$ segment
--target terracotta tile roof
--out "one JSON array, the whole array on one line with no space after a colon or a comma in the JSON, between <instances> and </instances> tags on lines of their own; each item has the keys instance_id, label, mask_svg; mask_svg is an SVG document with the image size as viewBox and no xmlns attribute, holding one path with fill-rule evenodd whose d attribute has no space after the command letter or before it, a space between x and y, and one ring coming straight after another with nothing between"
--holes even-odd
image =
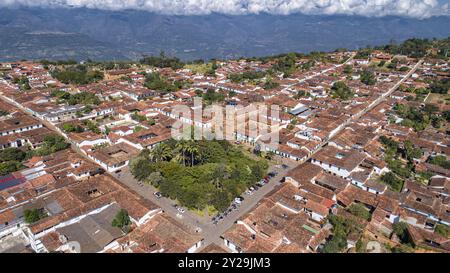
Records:
<instances>
[{"instance_id":1,"label":"terracotta tile roof","mask_svg":"<svg viewBox=\"0 0 450 273\"><path fill-rule=\"evenodd\" d=\"M33 188L37 188L51 184L55 183L56 181L52 174L46 174L44 175L29 181L27 186Z\"/></svg>"},{"instance_id":2,"label":"terracotta tile roof","mask_svg":"<svg viewBox=\"0 0 450 273\"><path fill-rule=\"evenodd\" d=\"M305 184L310 182L311 180L322 172L322 169L318 166L308 162L300 165L293 169L288 172L287 177L290 177L295 180L300 184Z\"/></svg>"},{"instance_id":3,"label":"terracotta tile roof","mask_svg":"<svg viewBox=\"0 0 450 273\"><path fill-rule=\"evenodd\" d=\"M366 155L362 153L355 150L341 150L335 147L331 146L327 146L321 150L314 155L313 156L314 159L321 162L325 164L331 164L335 166L340 167L348 171L354 170L366 157Z\"/></svg>"},{"instance_id":4,"label":"terracotta tile roof","mask_svg":"<svg viewBox=\"0 0 450 273\"><path fill-rule=\"evenodd\" d=\"M224 248L214 243L212 243L203 249L200 253L227 253L230 251L228 251Z\"/></svg>"},{"instance_id":5,"label":"terracotta tile roof","mask_svg":"<svg viewBox=\"0 0 450 273\"><path fill-rule=\"evenodd\" d=\"M137 253L143 252L148 253L153 251L171 253L184 253L191 247L198 242L202 240L202 237L190 230L190 229L164 214L158 214L141 227L139 227L131 232L126 236L118 240L118 243L123 246L123 250L119 249L114 250L117 252L124 252L129 251Z\"/></svg>"}]
</instances>

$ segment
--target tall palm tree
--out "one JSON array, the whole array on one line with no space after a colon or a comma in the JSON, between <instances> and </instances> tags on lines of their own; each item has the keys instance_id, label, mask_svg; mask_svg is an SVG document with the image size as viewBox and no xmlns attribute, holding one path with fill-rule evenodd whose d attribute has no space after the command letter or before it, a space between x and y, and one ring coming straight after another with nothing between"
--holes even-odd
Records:
<instances>
[{"instance_id":1,"label":"tall palm tree","mask_svg":"<svg viewBox=\"0 0 450 273\"><path fill-rule=\"evenodd\" d=\"M176 147L178 161L181 162L182 160L184 166L185 164L186 166L186 156L185 158L187 147L187 142L184 140L179 140L181 141L177 142L175 147Z\"/></svg>"},{"instance_id":2,"label":"tall palm tree","mask_svg":"<svg viewBox=\"0 0 450 273\"><path fill-rule=\"evenodd\" d=\"M141 157L146 158L150 158L150 150L146 148L145 149L141 151L140 156Z\"/></svg>"},{"instance_id":3,"label":"tall palm tree","mask_svg":"<svg viewBox=\"0 0 450 273\"><path fill-rule=\"evenodd\" d=\"M156 162L160 161L164 161L167 160L172 157L172 153L170 148L169 148L167 144L163 143L162 143L158 145L151 150L150 155L151 160Z\"/></svg>"},{"instance_id":4,"label":"tall palm tree","mask_svg":"<svg viewBox=\"0 0 450 273\"><path fill-rule=\"evenodd\" d=\"M173 152L170 146L165 143L163 143L159 144L163 147L161 147L162 151L161 154L161 158L164 160L168 160L173 157Z\"/></svg>"},{"instance_id":5,"label":"tall palm tree","mask_svg":"<svg viewBox=\"0 0 450 273\"><path fill-rule=\"evenodd\" d=\"M199 148L196 142L194 141L188 141L186 147L186 151L191 157L191 166L194 166L195 157L198 156L199 152Z\"/></svg>"}]
</instances>

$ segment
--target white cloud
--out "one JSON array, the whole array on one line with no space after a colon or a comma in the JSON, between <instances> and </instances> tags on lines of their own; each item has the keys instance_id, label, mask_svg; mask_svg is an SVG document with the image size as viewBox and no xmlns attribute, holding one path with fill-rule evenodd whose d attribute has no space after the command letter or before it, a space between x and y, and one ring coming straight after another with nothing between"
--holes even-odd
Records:
<instances>
[{"instance_id":1,"label":"white cloud","mask_svg":"<svg viewBox=\"0 0 450 273\"><path fill-rule=\"evenodd\" d=\"M165 14L192 15L215 13L234 14L256 14L260 13L283 14L301 13L308 14L340 14L370 16L378 16L393 15L415 17L423 18L435 15L449 15L448 4L449 0L0 0L0 6L24 5L25 6L62 6L83 7L100 9L117 10L130 9L143 10Z\"/></svg>"}]
</instances>

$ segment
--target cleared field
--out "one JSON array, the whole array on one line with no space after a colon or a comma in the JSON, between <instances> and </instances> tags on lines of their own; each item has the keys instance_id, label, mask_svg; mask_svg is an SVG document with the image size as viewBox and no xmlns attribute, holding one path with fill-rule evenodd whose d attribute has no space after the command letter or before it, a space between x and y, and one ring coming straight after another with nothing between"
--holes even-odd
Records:
<instances>
[{"instance_id":1,"label":"cleared field","mask_svg":"<svg viewBox=\"0 0 450 273\"><path fill-rule=\"evenodd\" d=\"M205 73L212 68L212 64L210 63L206 63L208 64L189 64L185 65L185 68L190 70L195 73L203 74Z\"/></svg>"},{"instance_id":2,"label":"cleared field","mask_svg":"<svg viewBox=\"0 0 450 273\"><path fill-rule=\"evenodd\" d=\"M439 103L437 104L446 103L450 103L450 94L439 94L431 93L428 97L425 102L428 103Z\"/></svg>"}]
</instances>

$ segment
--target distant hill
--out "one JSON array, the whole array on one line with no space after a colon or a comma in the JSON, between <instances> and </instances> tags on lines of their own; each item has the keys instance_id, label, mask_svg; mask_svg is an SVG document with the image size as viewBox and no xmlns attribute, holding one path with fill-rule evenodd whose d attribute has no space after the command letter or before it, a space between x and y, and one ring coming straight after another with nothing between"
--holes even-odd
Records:
<instances>
[{"instance_id":1,"label":"distant hill","mask_svg":"<svg viewBox=\"0 0 450 273\"><path fill-rule=\"evenodd\" d=\"M298 14L283 16L266 14L233 16L218 14L199 16L178 16L162 15L141 11L104 11L84 8L54 9L31 8L9 9L0 9L0 60L37 59L65 59L70 58L81 60L90 58L95 60L116 59L136 59L145 54L158 54L161 50L185 60L219 58L228 58L244 56L262 56L294 51L298 52L327 51L343 47L351 49L372 45L386 44L392 40L399 42L411 37L426 38L441 38L450 36L450 17L434 17L423 20L397 17L370 18L355 16L315 16Z\"/></svg>"}]
</instances>

